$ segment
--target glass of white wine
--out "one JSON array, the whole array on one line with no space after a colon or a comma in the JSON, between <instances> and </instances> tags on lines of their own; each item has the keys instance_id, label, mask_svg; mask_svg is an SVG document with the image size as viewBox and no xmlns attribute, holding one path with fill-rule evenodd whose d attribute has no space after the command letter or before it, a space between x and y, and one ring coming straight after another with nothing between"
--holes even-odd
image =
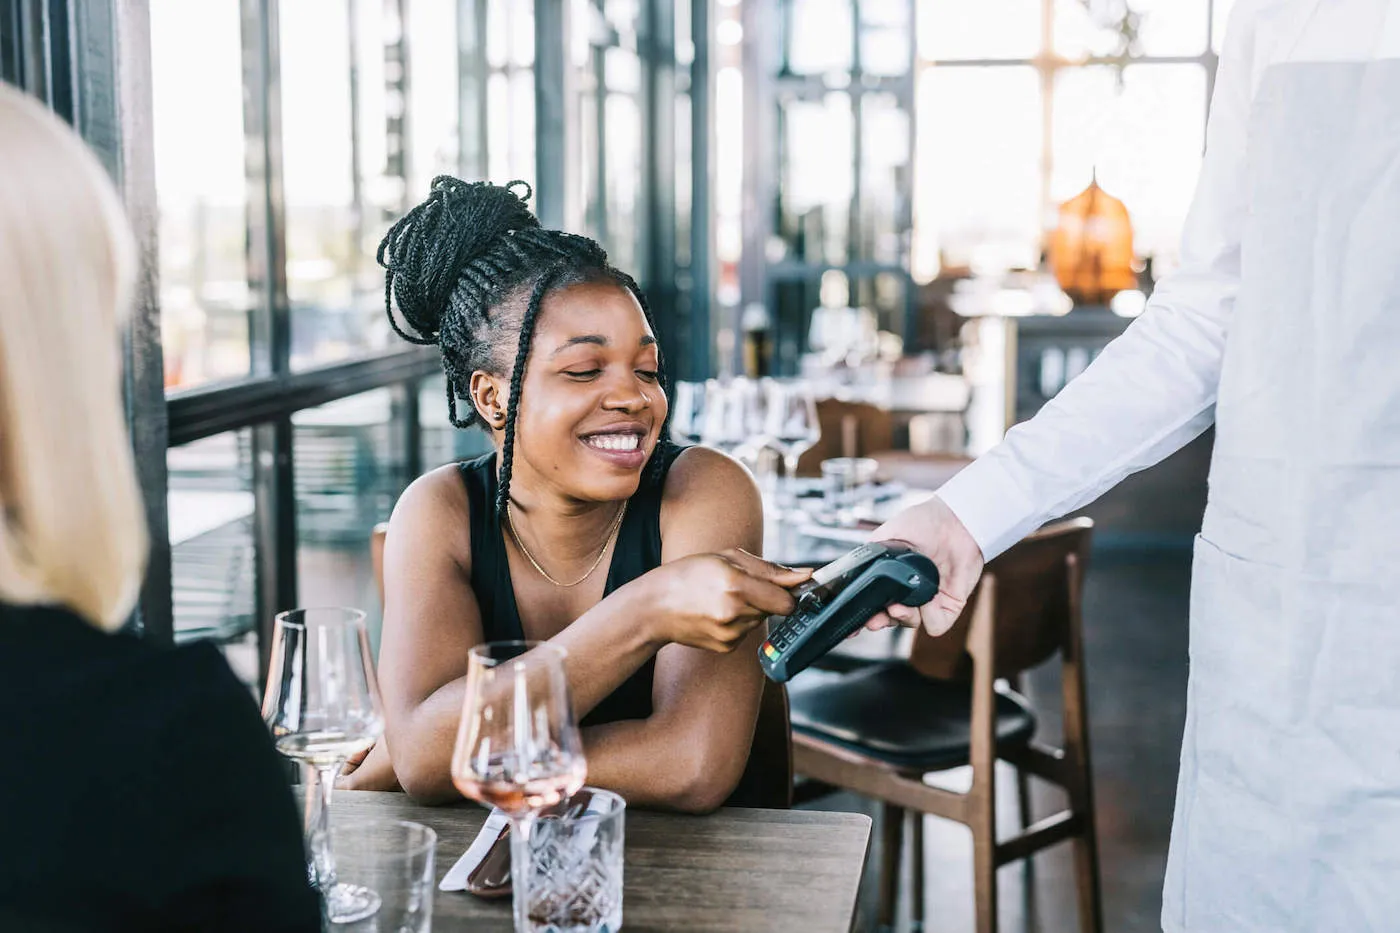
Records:
<instances>
[{"instance_id":1,"label":"glass of white wine","mask_svg":"<svg viewBox=\"0 0 1400 933\"><path fill-rule=\"evenodd\" d=\"M337 607L296 609L276 615L269 671L262 711L279 751L316 774L318 788L306 787L306 833L310 857L309 874L322 893L327 920L347 924L373 915L382 903L378 894L366 887L339 883L330 843L329 807L335 778L348 757L369 748L383 732L383 715L363 611Z\"/></svg>"},{"instance_id":2,"label":"glass of white wine","mask_svg":"<svg viewBox=\"0 0 1400 933\"><path fill-rule=\"evenodd\" d=\"M546 642L517 641L484 643L470 649L463 710L451 765L453 783L464 796L501 810L510 819L512 836L512 876L516 930L531 930L528 914L528 842L536 814L568 799L584 785L586 764L564 667L565 651Z\"/></svg>"}]
</instances>

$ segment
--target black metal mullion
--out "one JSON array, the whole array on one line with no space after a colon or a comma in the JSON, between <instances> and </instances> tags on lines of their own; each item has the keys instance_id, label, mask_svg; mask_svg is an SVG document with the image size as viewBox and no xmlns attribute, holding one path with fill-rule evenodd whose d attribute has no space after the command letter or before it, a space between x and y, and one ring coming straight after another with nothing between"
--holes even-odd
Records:
<instances>
[{"instance_id":1,"label":"black metal mullion","mask_svg":"<svg viewBox=\"0 0 1400 933\"><path fill-rule=\"evenodd\" d=\"M389 458L391 469L395 472L394 485L396 489L402 488L422 473L420 406L421 383L417 380L397 384L391 387L389 434Z\"/></svg>"},{"instance_id":2,"label":"black metal mullion","mask_svg":"<svg viewBox=\"0 0 1400 933\"><path fill-rule=\"evenodd\" d=\"M157 214L152 127L149 8L145 0L132 0L117 7L83 4L75 31L74 82L81 119L76 124L109 168L115 167L126 212L138 247L139 275L123 336L125 362L124 403L150 539L148 562L132 626L150 640L168 644L173 641L171 555L168 531L167 435L158 279Z\"/></svg>"},{"instance_id":3,"label":"black metal mullion","mask_svg":"<svg viewBox=\"0 0 1400 933\"><path fill-rule=\"evenodd\" d=\"M744 335L742 331L742 309L753 303L768 305L766 270L766 248L774 223L771 209L780 185L776 177L777 161L771 113L778 106L773 81L776 70L771 44L760 41L747 41L741 47L743 75L743 140L747 156L742 187L741 214L742 243L739 264L740 292L740 312L724 325L733 327L735 340L730 362L736 374L744 371ZM776 35L779 31L775 23L781 12L771 5L746 3L741 11L742 33L750 37Z\"/></svg>"},{"instance_id":4,"label":"black metal mullion","mask_svg":"<svg viewBox=\"0 0 1400 933\"><path fill-rule=\"evenodd\" d=\"M852 37L851 59L852 65L849 77L849 101L852 119L852 148L851 169L853 173L851 198L848 206L847 255L850 260L865 259L861 217L864 199L863 192L864 142L863 138L865 105L862 83L863 69L860 51L862 22L860 8L860 0L851 0L850 6ZM858 304L859 291L856 282L850 282L852 305Z\"/></svg>"},{"instance_id":5,"label":"black metal mullion","mask_svg":"<svg viewBox=\"0 0 1400 933\"><path fill-rule=\"evenodd\" d=\"M713 286L711 129L713 112L713 92L711 56L711 0L691 0L691 37L694 48L691 70L690 90L692 191L690 227L690 254L689 325L684 335L689 365L681 370L692 379L705 378L711 371Z\"/></svg>"},{"instance_id":6,"label":"black metal mullion","mask_svg":"<svg viewBox=\"0 0 1400 933\"><path fill-rule=\"evenodd\" d=\"M291 325L286 268L286 208L282 167L282 131L279 0L242 0L245 97L245 125L248 192L248 262L251 291L258 299L250 320L250 370L255 376L246 385L282 385L290 373ZM296 600L296 523L292 428L289 414L259 418L257 406L228 408L221 419L205 419L206 432L183 433L179 414L188 400L173 397L168 403L173 445L245 426L251 426L252 478L255 505L253 523L260 684L265 678L270 651L273 614L293 606ZM191 399L238 404L239 397L228 390L192 394Z\"/></svg>"},{"instance_id":7,"label":"black metal mullion","mask_svg":"<svg viewBox=\"0 0 1400 933\"><path fill-rule=\"evenodd\" d=\"M44 0L11 0L14 5L13 21L16 31L16 77L18 85L35 96L47 102L49 98L49 66L50 56L47 19L48 15Z\"/></svg>"},{"instance_id":8,"label":"black metal mullion","mask_svg":"<svg viewBox=\"0 0 1400 933\"><path fill-rule=\"evenodd\" d=\"M46 51L46 98L50 107L71 124L78 125L79 119L78 107L76 46L77 38L74 34L74 15L98 18L100 25L107 27L110 36L112 9L110 5L92 4L82 10L76 10L65 0L47 0L43 17ZM103 37L94 37L99 42L110 41Z\"/></svg>"},{"instance_id":9,"label":"black metal mullion","mask_svg":"<svg viewBox=\"0 0 1400 933\"><path fill-rule=\"evenodd\" d=\"M676 79L674 7L669 0L650 0L644 6L640 53L644 71L643 96L644 127L651 126L651 132L643 131L644 207L639 239L643 280L660 332L657 336L674 380L680 354L677 339L681 322L677 319L676 218L675 180L676 172L676 127L675 123Z\"/></svg>"},{"instance_id":10,"label":"black metal mullion","mask_svg":"<svg viewBox=\"0 0 1400 933\"><path fill-rule=\"evenodd\" d=\"M25 62L22 21L23 0L0 0L0 81L23 87Z\"/></svg>"},{"instance_id":11,"label":"black metal mullion","mask_svg":"<svg viewBox=\"0 0 1400 933\"><path fill-rule=\"evenodd\" d=\"M292 426L289 416L252 427L252 484L254 495L254 535L257 587L256 591L257 635L259 651L259 685L265 683L267 673L274 619L277 613L294 607L297 603L296 554L296 512L292 448Z\"/></svg>"},{"instance_id":12,"label":"black metal mullion","mask_svg":"<svg viewBox=\"0 0 1400 933\"><path fill-rule=\"evenodd\" d=\"M599 241L611 247L607 182L607 115L609 90L606 83L605 66L606 48L590 45L590 55L595 85L594 136L596 143L594 182L597 193L597 228L595 233Z\"/></svg>"},{"instance_id":13,"label":"black metal mullion","mask_svg":"<svg viewBox=\"0 0 1400 933\"><path fill-rule=\"evenodd\" d=\"M535 204L537 216L544 228L563 229L566 225L566 187L569 174L566 169L567 110L565 97L570 57L565 0L534 0L535 65L535 121L536 171Z\"/></svg>"},{"instance_id":14,"label":"black metal mullion","mask_svg":"<svg viewBox=\"0 0 1400 933\"><path fill-rule=\"evenodd\" d=\"M919 307L912 273L913 213L913 198L918 124L916 100L917 52L916 44L918 11L916 0L907 0L907 22L909 26L908 55L898 97L907 117L907 135L906 174L899 186L900 208L896 220L902 233L901 263L905 271L905 302L902 336L909 350L924 349L919 345Z\"/></svg>"},{"instance_id":15,"label":"black metal mullion","mask_svg":"<svg viewBox=\"0 0 1400 933\"><path fill-rule=\"evenodd\" d=\"M486 23L486 0L458 0L457 9L459 94L458 106L459 122L459 173L468 180L484 178L487 172L486 127L487 94Z\"/></svg>"},{"instance_id":16,"label":"black metal mullion","mask_svg":"<svg viewBox=\"0 0 1400 933\"><path fill-rule=\"evenodd\" d=\"M244 87L245 174L247 189L246 221L247 225L246 258L249 290L255 304L249 309L249 332L250 374L260 376L287 371L289 363L289 327L286 296L284 214L281 178L280 85L276 83L278 36L278 0L241 0Z\"/></svg>"}]
</instances>

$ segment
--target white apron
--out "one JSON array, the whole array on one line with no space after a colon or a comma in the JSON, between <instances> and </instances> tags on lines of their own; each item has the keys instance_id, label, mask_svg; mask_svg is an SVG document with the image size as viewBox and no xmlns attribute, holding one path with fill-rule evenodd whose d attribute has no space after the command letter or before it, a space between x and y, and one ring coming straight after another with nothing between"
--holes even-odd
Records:
<instances>
[{"instance_id":1,"label":"white apron","mask_svg":"<svg viewBox=\"0 0 1400 933\"><path fill-rule=\"evenodd\" d=\"M1163 909L1163 927L1170 933L1358 933L1400 930L1400 56L1400 2L1392 2L1374 62L1273 64L1261 76L1250 120L1246 175L1250 210L1242 246L1242 281L1225 349L1207 513L1196 547L1191 609L1189 702Z\"/></svg>"}]
</instances>

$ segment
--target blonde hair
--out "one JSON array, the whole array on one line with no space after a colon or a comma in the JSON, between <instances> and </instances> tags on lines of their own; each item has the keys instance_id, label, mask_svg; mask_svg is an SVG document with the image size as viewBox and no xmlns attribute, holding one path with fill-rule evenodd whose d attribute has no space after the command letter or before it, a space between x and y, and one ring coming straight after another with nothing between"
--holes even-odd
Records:
<instances>
[{"instance_id":1,"label":"blonde hair","mask_svg":"<svg viewBox=\"0 0 1400 933\"><path fill-rule=\"evenodd\" d=\"M0 603L64 605L103 630L122 624L137 598L148 549L145 521L123 410L118 330L135 277L136 247L113 184L81 139L42 105L0 84Z\"/></svg>"}]
</instances>

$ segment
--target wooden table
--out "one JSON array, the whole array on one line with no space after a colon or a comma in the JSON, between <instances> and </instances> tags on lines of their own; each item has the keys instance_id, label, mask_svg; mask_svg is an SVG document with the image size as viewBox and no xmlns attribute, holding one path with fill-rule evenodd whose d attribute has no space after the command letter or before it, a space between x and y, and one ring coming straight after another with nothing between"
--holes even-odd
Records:
<instances>
[{"instance_id":1,"label":"wooden table","mask_svg":"<svg viewBox=\"0 0 1400 933\"><path fill-rule=\"evenodd\" d=\"M870 837L871 819L861 814L747 809L726 809L701 817L629 810L626 819L624 887L624 929L628 931L790 931L846 933L850 930ZM332 822L341 825L363 819L404 819L426 824L438 833L435 877L439 881L475 837L487 813L474 805L427 807L416 805L404 794L336 790L332 807ZM512 931L509 901L486 901L464 893L435 891L433 931Z\"/></svg>"}]
</instances>

